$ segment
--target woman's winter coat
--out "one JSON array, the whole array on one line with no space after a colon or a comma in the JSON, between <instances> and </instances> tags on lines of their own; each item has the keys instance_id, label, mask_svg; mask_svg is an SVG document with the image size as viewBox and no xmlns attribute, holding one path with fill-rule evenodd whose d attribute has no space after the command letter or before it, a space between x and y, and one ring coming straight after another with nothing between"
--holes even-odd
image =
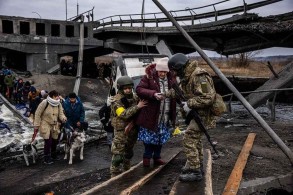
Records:
<instances>
[{"instance_id":1,"label":"woman's winter coat","mask_svg":"<svg viewBox=\"0 0 293 195\"><path fill-rule=\"evenodd\" d=\"M45 98L39 105L35 113L34 124L35 127L39 127L40 136L44 139L49 139L50 135L50 131L53 139L57 139L60 132L60 123L57 121L62 121L66 120L66 116L64 114L63 108L61 104L57 106L51 106Z\"/></svg>"},{"instance_id":2,"label":"woman's winter coat","mask_svg":"<svg viewBox=\"0 0 293 195\"><path fill-rule=\"evenodd\" d=\"M157 131L158 129L158 122L160 111L160 101L155 98L154 95L156 93L160 93L160 91L159 78L155 69L155 65L154 64L150 65L146 68L146 74L141 80L139 84L136 89L136 92L140 99L144 99L148 101L147 107L143 107L141 111L140 111L136 121L136 124L152 131ZM171 98L170 105L169 119L173 123L169 125L175 126L176 112L176 102L174 98ZM172 84L176 82L175 78L169 71L167 75L168 85L168 89L171 89Z\"/></svg>"}]
</instances>

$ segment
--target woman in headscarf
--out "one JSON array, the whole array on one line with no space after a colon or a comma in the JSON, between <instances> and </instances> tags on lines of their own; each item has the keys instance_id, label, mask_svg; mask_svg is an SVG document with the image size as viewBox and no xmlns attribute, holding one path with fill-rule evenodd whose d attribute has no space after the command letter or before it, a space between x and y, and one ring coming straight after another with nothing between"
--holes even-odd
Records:
<instances>
[{"instance_id":1,"label":"woman in headscarf","mask_svg":"<svg viewBox=\"0 0 293 195\"><path fill-rule=\"evenodd\" d=\"M143 156L143 164L146 168L150 166L150 159L153 158L155 165L163 165L165 162L161 158L161 152L162 146L170 137L169 127L175 126L176 112L176 108L175 93L173 89L171 89L173 83L176 82L175 78L169 70L168 65L168 58L166 57L161 59L155 64L149 65L146 69L146 74L141 80L139 84L136 89L137 94L140 99L148 100L148 105L140 111L136 121L136 124L140 126L138 137L138 141L139 140L143 141L145 148Z\"/></svg>"}]
</instances>

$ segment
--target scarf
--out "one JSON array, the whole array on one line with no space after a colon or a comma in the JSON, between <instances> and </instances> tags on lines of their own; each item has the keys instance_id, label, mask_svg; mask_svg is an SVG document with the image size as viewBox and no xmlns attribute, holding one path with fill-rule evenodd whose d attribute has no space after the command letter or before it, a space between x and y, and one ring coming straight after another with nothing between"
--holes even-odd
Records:
<instances>
[{"instance_id":1,"label":"scarf","mask_svg":"<svg viewBox=\"0 0 293 195\"><path fill-rule=\"evenodd\" d=\"M47 99L48 102L51 106L55 107L59 105L60 103L60 99L56 100L53 99L48 96Z\"/></svg>"},{"instance_id":2,"label":"scarf","mask_svg":"<svg viewBox=\"0 0 293 195\"><path fill-rule=\"evenodd\" d=\"M165 99L161 101L160 106L160 111L158 123L161 124L159 123L167 124L169 120L170 103L170 98L165 98ZM159 78L159 83L160 91L161 93L165 93L168 92L168 81L166 76L164 79Z\"/></svg>"}]
</instances>

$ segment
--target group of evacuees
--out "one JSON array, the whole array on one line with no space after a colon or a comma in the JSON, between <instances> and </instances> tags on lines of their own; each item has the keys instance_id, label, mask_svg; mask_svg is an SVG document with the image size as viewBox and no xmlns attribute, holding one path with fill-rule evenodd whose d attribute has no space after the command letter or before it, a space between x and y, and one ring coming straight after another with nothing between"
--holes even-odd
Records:
<instances>
[{"instance_id":1,"label":"group of evacuees","mask_svg":"<svg viewBox=\"0 0 293 195\"><path fill-rule=\"evenodd\" d=\"M182 108L182 115L186 116L192 109L196 109L206 127L211 128L215 123L215 119L209 111L216 94L212 79L208 72L198 66L197 61L191 61L183 54L179 53L172 56L170 59L166 57L159 60L155 64L151 64L146 67L145 74L133 93L134 84L131 78L127 76L122 76L117 79L118 93L110 99L111 117L111 124L114 129L114 136L111 148L112 156L110 171L113 177L130 168L133 154L133 147L137 140L142 141L144 145L143 162L143 167L149 167L152 165L162 165L166 163L161 157L162 145L167 142L170 137L170 129L175 129L176 113L176 101L178 99L172 86L177 83L176 77L180 78L180 87L187 99L187 102L181 102ZM182 181L200 181L203 176L203 149L201 140L202 132L193 118L188 125L183 138L183 145L187 158L186 164L182 169L179 179Z\"/></svg>"},{"instance_id":2,"label":"group of evacuees","mask_svg":"<svg viewBox=\"0 0 293 195\"><path fill-rule=\"evenodd\" d=\"M46 97L38 106L35 112L34 117L33 123L34 127L34 134L32 139L32 143L39 131L40 135L44 140L44 164L51 164L55 161L60 160L57 155L56 149L58 144L61 133L72 135L74 131L83 131L87 130L88 125L85 119L85 111L82 103L79 97L74 93L70 93L64 100L55 89L48 93L47 99ZM70 139L72 138L64 134L64 137Z\"/></svg>"},{"instance_id":3,"label":"group of evacuees","mask_svg":"<svg viewBox=\"0 0 293 195\"><path fill-rule=\"evenodd\" d=\"M122 76L117 79L117 86L118 90L117 94L109 98L99 114L104 127L108 129L108 139L111 146L112 157L110 169L111 175L113 177L131 168L131 159L134 155L133 148L137 140L142 141L144 145L143 162L143 166L147 168L152 165L162 165L166 163L161 156L162 146L170 139L170 130L175 128L176 116L176 105L178 98L172 86L177 83L176 77L180 79L180 87L188 101L181 102L182 107L181 110L183 116L187 116L192 109L196 109L206 127L211 128L215 123L215 119L210 112L210 108L216 94L211 77L208 72L198 66L197 61L190 61L184 54L178 53L169 58L162 58L155 63L147 66L145 70L145 74L136 88L133 92L134 85L133 80L127 76ZM83 105L79 97L74 93L70 93L64 100L56 90L48 92L44 90L39 91L28 83L19 78L15 83L13 76L8 73L4 78L7 89L6 94L9 99L13 93L16 102L29 101L30 107L30 111L33 115L34 134L32 140L34 140L38 131L44 140L44 164L52 164L54 160L58 160L56 150L62 124L68 129L87 129L87 124L85 121L85 113ZM193 118L188 125L183 138L183 145L187 159L186 163L179 178L182 181L200 181L203 176L203 149L201 140L202 132ZM38 104L33 104L34 100L39 99Z\"/></svg>"}]
</instances>

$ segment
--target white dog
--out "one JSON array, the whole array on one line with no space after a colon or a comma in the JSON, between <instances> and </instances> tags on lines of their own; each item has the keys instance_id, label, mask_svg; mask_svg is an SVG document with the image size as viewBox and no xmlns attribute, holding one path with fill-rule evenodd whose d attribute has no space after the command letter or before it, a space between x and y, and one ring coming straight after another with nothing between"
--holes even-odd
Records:
<instances>
[{"instance_id":1,"label":"white dog","mask_svg":"<svg viewBox=\"0 0 293 195\"><path fill-rule=\"evenodd\" d=\"M36 162L36 159L38 155L37 152L37 147L34 145L36 144L34 141L33 143L25 144L23 146L23 155L27 166L29 166L29 157L32 157L33 159L33 164L37 163Z\"/></svg>"},{"instance_id":2,"label":"white dog","mask_svg":"<svg viewBox=\"0 0 293 195\"><path fill-rule=\"evenodd\" d=\"M73 140L70 144L70 142L65 143L65 155L64 159L67 159L67 155L69 152L69 163L67 164L72 164L72 159L74 155L75 150L80 150L80 160L83 160L83 156L84 142L86 141L85 137L85 133L83 132L73 132L72 138L73 136Z\"/></svg>"}]
</instances>

